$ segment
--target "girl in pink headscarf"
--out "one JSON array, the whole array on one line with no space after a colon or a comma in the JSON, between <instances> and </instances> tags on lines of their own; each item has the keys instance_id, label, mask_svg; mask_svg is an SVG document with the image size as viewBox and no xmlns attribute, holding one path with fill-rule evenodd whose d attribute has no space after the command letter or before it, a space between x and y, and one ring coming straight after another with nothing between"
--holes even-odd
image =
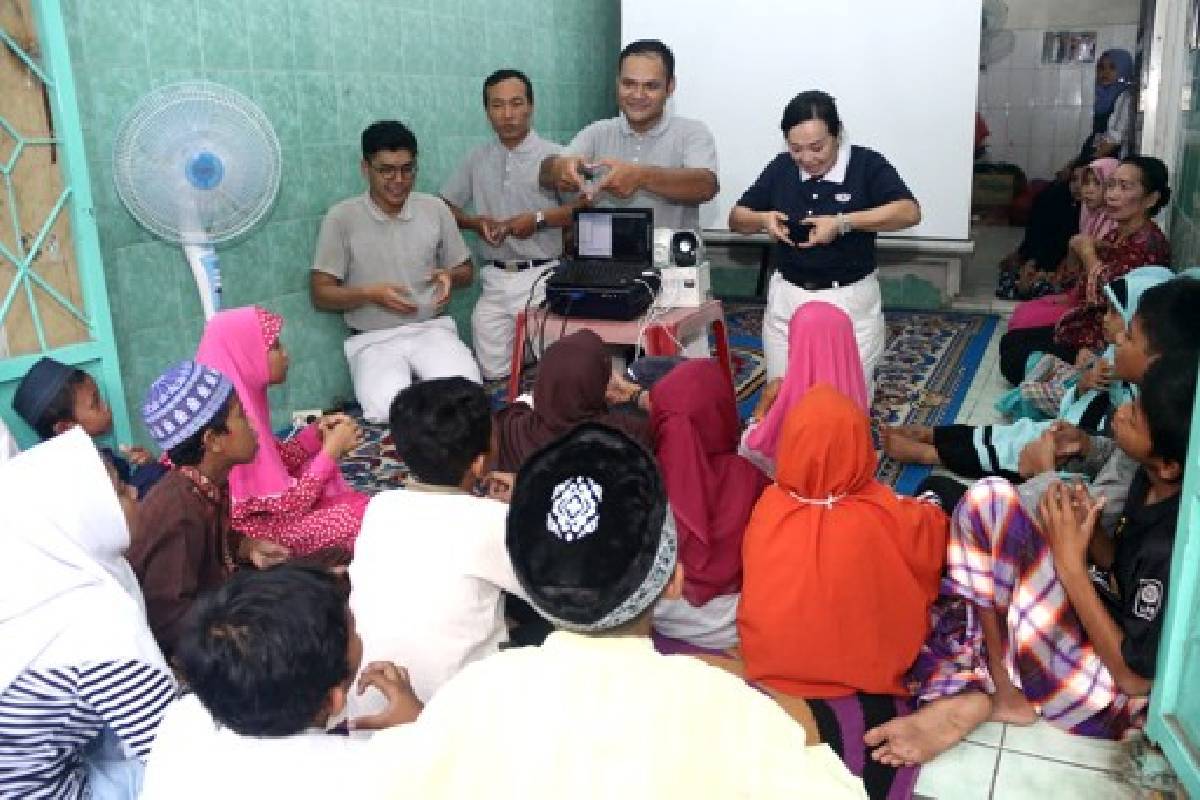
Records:
<instances>
[{"instance_id":1,"label":"girl in pink headscarf","mask_svg":"<svg viewBox=\"0 0 1200 800\"><path fill-rule=\"evenodd\" d=\"M249 536L274 541L291 549L294 555L305 555L327 547L351 548L359 530L369 497L350 488L342 479L337 462L357 445L358 427L345 415L330 415L312 424L292 438L279 442L272 434L267 387L285 381L289 359L279 339L284 319L255 305L220 312L207 322L195 359L231 378L246 413L257 432L260 446L253 462L233 468L229 480L232 503L232 527Z\"/></svg>"},{"instance_id":2,"label":"girl in pink headscarf","mask_svg":"<svg viewBox=\"0 0 1200 800\"><path fill-rule=\"evenodd\" d=\"M783 423L790 410L812 386L823 383L830 385L852 400L868 415L870 410L863 369L851 321L844 311L829 303L814 301L802 305L794 314L789 323L788 367L772 399L773 386L764 387L765 402L754 412L757 418L743 434L739 453L774 478L776 449Z\"/></svg>"},{"instance_id":3,"label":"girl in pink headscarf","mask_svg":"<svg viewBox=\"0 0 1200 800\"><path fill-rule=\"evenodd\" d=\"M1078 303L1080 296L1077 280L1081 265L1073 248L1068 250L1068 254L1056 280L1061 286L1067 287L1065 291L1040 297L1021 303L1014 308L1007 330L1012 330L1053 325L1071 308ZM1108 214L1104 199L1104 189L1120 164L1116 158L1099 158L1087 166L1082 179L1079 227L1079 234L1099 241L1115 227L1116 223Z\"/></svg>"}]
</instances>

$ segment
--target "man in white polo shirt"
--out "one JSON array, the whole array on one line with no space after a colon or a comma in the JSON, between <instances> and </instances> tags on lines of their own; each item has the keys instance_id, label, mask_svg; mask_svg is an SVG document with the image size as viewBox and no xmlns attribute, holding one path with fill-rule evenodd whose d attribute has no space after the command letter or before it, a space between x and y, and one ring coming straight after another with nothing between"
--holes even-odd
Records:
<instances>
[{"instance_id":1,"label":"man in white polo shirt","mask_svg":"<svg viewBox=\"0 0 1200 800\"><path fill-rule=\"evenodd\" d=\"M339 202L326 215L322 223L310 279L311 300L317 309L342 312L352 335L343 344L355 391L367 420L385 421L392 398L414 380L458 376L481 383L480 372L468 348L458 337L454 320L443 314L453 287L468 287L474 278L470 255L448 206L438 197L413 191L417 168L418 147L414 134L399 121L375 122L362 133L362 172L368 184L367 193Z\"/></svg>"},{"instance_id":2,"label":"man in white polo shirt","mask_svg":"<svg viewBox=\"0 0 1200 800\"><path fill-rule=\"evenodd\" d=\"M538 170L543 160L562 151L561 145L542 139L531 127L534 105L534 90L528 77L515 69L498 69L483 84L484 108L497 139L472 150L439 192L449 206L460 228L477 232L482 240L481 295L472 314L472 337L477 360L485 379L500 379L509 373L516 315L528 305L535 307L544 299L544 273L555 265L563 252L562 229L572 224L572 206L563 204L555 191L538 186Z\"/></svg>"},{"instance_id":3,"label":"man in white polo shirt","mask_svg":"<svg viewBox=\"0 0 1200 800\"><path fill-rule=\"evenodd\" d=\"M600 206L632 206L653 208L655 227L699 230L699 205L713 198L719 190L716 142L705 123L668 114L665 106L675 87L673 52L659 40L637 40L625 46L618 61L617 97L621 115L593 123L578 133L561 156L544 159L540 174L541 185L565 192L582 192ZM582 168L599 165L600 175L590 184Z\"/></svg>"}]
</instances>

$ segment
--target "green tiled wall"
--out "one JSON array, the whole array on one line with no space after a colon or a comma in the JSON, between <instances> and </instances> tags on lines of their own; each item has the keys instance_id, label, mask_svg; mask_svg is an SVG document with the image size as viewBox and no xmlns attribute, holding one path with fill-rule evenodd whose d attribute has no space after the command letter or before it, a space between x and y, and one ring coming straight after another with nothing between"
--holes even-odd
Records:
<instances>
[{"instance_id":1,"label":"green tiled wall","mask_svg":"<svg viewBox=\"0 0 1200 800\"><path fill-rule=\"evenodd\" d=\"M481 79L497 67L522 68L535 83L536 127L545 137L564 142L586 123L615 112L613 89L619 28L617 0L283 0L64 0L97 210L98 224L127 395L131 409L138 409L146 386L167 364L193 354L203 321L196 290L179 248L156 239L141 229L121 205L112 183L111 148L117 125L136 100L151 88L178 80L204 78L233 86L259 103L274 125L284 152L280 197L270 217L245 240L219 248L227 306L260 303L285 315L284 341L293 356L289 381L272 395L277 423L293 408L323 407L352 393L341 347L344 330L339 316L313 311L307 295L308 270L321 215L336 201L362 190L357 139L363 127L378 118L400 118L415 130L422 150L418 189L433 193L467 149L492 137L481 107ZM476 292L460 292L450 307L465 338Z\"/></svg>"}]
</instances>

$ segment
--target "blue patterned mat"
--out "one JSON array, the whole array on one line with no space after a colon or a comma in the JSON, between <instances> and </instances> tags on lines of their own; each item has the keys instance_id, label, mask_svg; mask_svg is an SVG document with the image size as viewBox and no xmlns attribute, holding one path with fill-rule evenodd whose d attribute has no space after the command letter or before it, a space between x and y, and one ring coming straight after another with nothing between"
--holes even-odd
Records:
<instances>
[{"instance_id":1,"label":"blue patterned mat","mask_svg":"<svg viewBox=\"0 0 1200 800\"><path fill-rule=\"evenodd\" d=\"M954 421L974 377L999 318L990 315L943 311L916 311L890 310L885 312L889 340L877 372L873 414L873 428L880 423L938 425ZM762 304L726 302L726 314L740 413L745 420L757 401L764 379L764 365L760 332L763 309ZM343 473L350 484L369 493L404 485L408 469L399 461L385 426L367 424L360 419L365 435L364 443L342 464ZM881 455L877 477L903 493L910 493L929 472L930 467L900 465ZM486 385L495 405L500 408L506 400L506 382L496 381ZM537 368L530 368L523 375L523 386L530 387Z\"/></svg>"}]
</instances>

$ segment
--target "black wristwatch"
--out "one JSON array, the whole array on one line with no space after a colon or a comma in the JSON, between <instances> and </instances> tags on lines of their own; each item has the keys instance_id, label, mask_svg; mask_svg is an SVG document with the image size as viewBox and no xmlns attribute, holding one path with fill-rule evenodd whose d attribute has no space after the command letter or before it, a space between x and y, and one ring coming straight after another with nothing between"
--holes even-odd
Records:
<instances>
[{"instance_id":1,"label":"black wristwatch","mask_svg":"<svg viewBox=\"0 0 1200 800\"><path fill-rule=\"evenodd\" d=\"M535 214L535 230L540 231L545 230L547 226L547 220L544 211L539 210Z\"/></svg>"}]
</instances>

